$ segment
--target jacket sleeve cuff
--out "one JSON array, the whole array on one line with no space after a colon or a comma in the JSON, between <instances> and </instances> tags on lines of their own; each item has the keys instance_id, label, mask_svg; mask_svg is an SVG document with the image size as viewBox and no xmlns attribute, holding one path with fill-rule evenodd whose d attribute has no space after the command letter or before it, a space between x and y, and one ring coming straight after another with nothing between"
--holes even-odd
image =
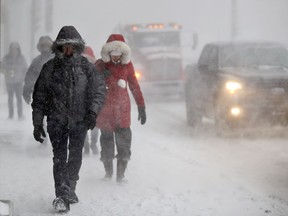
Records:
<instances>
[{"instance_id":1,"label":"jacket sleeve cuff","mask_svg":"<svg viewBox=\"0 0 288 216\"><path fill-rule=\"evenodd\" d=\"M32 114L33 125L34 127L37 126L43 126L43 123L44 115L42 111L33 111Z\"/></svg>"}]
</instances>

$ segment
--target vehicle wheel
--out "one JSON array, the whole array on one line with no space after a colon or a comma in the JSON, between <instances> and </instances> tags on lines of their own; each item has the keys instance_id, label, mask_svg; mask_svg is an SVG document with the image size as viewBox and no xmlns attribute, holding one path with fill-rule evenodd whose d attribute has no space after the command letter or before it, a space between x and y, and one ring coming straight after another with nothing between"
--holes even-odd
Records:
<instances>
[{"instance_id":1,"label":"vehicle wheel","mask_svg":"<svg viewBox=\"0 0 288 216\"><path fill-rule=\"evenodd\" d=\"M216 102L215 111L215 131L217 135L222 137L224 136L231 135L235 128L234 122L228 121L227 116L226 110L224 106L222 105L220 100L217 104Z\"/></svg>"},{"instance_id":2,"label":"vehicle wheel","mask_svg":"<svg viewBox=\"0 0 288 216\"><path fill-rule=\"evenodd\" d=\"M191 87L189 88L190 87L186 88L186 112L187 122L189 126L194 127L201 125L202 121L202 113L199 104L199 98L196 97L195 93Z\"/></svg>"},{"instance_id":3,"label":"vehicle wheel","mask_svg":"<svg viewBox=\"0 0 288 216\"><path fill-rule=\"evenodd\" d=\"M187 102L186 100L186 110L187 122L189 126L194 127L199 126L201 124L202 120L202 115L196 107L191 102Z\"/></svg>"},{"instance_id":4,"label":"vehicle wheel","mask_svg":"<svg viewBox=\"0 0 288 216\"><path fill-rule=\"evenodd\" d=\"M228 125L223 118L222 120L220 116L217 116L215 119L215 129L216 135L222 137L226 135L227 135L228 132L229 134L229 129Z\"/></svg>"}]
</instances>

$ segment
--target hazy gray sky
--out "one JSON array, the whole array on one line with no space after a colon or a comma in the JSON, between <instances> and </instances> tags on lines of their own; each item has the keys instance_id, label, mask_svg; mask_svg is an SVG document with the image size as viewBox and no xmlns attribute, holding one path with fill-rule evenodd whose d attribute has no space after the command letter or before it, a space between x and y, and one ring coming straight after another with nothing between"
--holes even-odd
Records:
<instances>
[{"instance_id":1,"label":"hazy gray sky","mask_svg":"<svg viewBox=\"0 0 288 216\"><path fill-rule=\"evenodd\" d=\"M191 32L195 31L200 28L204 28L207 26L212 29L217 29L220 22L222 26L227 26L227 20L229 13L227 10L229 6L229 0L214 1L208 0L197 0L194 5L193 0L156 0L147 0L143 1L127 0L121 1L111 0L101 1L87 0L83 1L67 0L62 0L55 3L54 35L56 34L62 26L70 24L75 26L86 40L90 44L96 49L99 49L106 40L108 36L116 25L120 23L162 22L176 22L183 25L183 30Z\"/></svg>"},{"instance_id":2,"label":"hazy gray sky","mask_svg":"<svg viewBox=\"0 0 288 216\"><path fill-rule=\"evenodd\" d=\"M147 0L125 0L121 1L111 0L100 1L90 0L60 0L54 2L54 30L53 34L54 38L63 25L74 25L80 32L87 43L91 45L97 54L109 35L117 24L122 23L161 22L175 22L180 23L183 27L183 31L190 32L197 32L199 35L200 46L212 40L223 40L230 39L231 33L231 3L233 0ZM234 0L237 4L236 19L238 38L249 39L255 39L278 40L282 42L287 42L288 32L286 29L288 25L288 15L287 11L288 5L288 0Z\"/></svg>"},{"instance_id":3,"label":"hazy gray sky","mask_svg":"<svg viewBox=\"0 0 288 216\"><path fill-rule=\"evenodd\" d=\"M231 40L231 35L232 15L231 10L232 1L236 3L236 8L234 16L237 29L236 39L255 40L272 40L287 43L288 37L288 15L287 11L288 5L288 0L124 0L120 1L114 0L105 0L101 1L89 0L54 0L53 23L53 32L45 32L38 30L35 35L36 38L44 34L50 34L54 40L62 25L74 25L78 30L89 46L90 44L98 58L101 47L106 41L108 37L112 32L116 25L128 23L167 22L177 22L183 26L183 32L191 38L193 33L198 33L199 45L197 50L193 50L193 55L197 56L203 46L208 42L222 40ZM30 19L24 19L19 21L19 17L27 17L31 12L31 3L22 3L22 0L16 0L10 2L11 17L9 27L9 36L11 40L20 41L26 56L33 57L38 53L35 47L32 54L31 49L29 34L18 34L21 32L30 31ZM39 12L43 19L45 15L44 10ZM42 29L44 29L44 20L42 20ZM18 16L13 16L16 12Z\"/></svg>"}]
</instances>

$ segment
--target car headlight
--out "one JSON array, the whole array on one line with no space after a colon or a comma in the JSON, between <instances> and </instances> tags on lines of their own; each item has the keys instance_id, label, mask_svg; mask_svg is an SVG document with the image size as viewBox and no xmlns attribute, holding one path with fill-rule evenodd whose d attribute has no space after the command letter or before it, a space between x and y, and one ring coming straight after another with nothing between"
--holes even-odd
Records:
<instances>
[{"instance_id":1,"label":"car headlight","mask_svg":"<svg viewBox=\"0 0 288 216\"><path fill-rule=\"evenodd\" d=\"M230 114L231 112L232 116L236 117L240 115L241 113L241 109L238 107L233 107L230 109Z\"/></svg>"},{"instance_id":2,"label":"car headlight","mask_svg":"<svg viewBox=\"0 0 288 216\"><path fill-rule=\"evenodd\" d=\"M138 81L139 81L142 80L140 81L144 80L142 72L139 70L135 70L135 75Z\"/></svg>"},{"instance_id":3,"label":"car headlight","mask_svg":"<svg viewBox=\"0 0 288 216\"><path fill-rule=\"evenodd\" d=\"M230 92L229 93L233 94L237 91L242 89L242 87L241 83L233 81L228 81L228 83L227 81L225 85L226 89Z\"/></svg>"}]
</instances>

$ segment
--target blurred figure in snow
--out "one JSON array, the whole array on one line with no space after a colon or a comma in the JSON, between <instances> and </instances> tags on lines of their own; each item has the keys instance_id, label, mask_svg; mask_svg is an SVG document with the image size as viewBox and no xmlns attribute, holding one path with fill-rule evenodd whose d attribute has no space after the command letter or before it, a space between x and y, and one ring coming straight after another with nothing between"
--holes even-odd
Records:
<instances>
[{"instance_id":1,"label":"blurred figure in snow","mask_svg":"<svg viewBox=\"0 0 288 216\"><path fill-rule=\"evenodd\" d=\"M111 180L113 173L113 161L114 157L117 157L117 165L116 182L121 183L126 182L124 175L127 165L131 155L131 141L132 135L130 127L131 121L130 123L131 108L128 90L129 88L138 106L138 118L143 126L146 121L146 116L144 99L140 87L136 78L134 69L130 59L131 57L131 52L130 47L126 44L123 35L113 34L109 36L106 44L102 47L101 54L102 59L97 60L96 65L97 71L104 73L106 87L107 91L104 104L97 119L97 126L101 131L100 139L101 149L101 161L103 162L106 173L104 180ZM115 150L114 137L118 154L115 156Z\"/></svg>"},{"instance_id":2,"label":"blurred figure in snow","mask_svg":"<svg viewBox=\"0 0 288 216\"><path fill-rule=\"evenodd\" d=\"M105 87L103 77L100 73L96 72L95 66L82 56L85 47L85 43L78 31L72 26L63 26L52 46L52 50L55 54L54 58L45 63L42 69L34 87L32 107L33 111L32 113L34 129L33 134L36 141L43 142L42 136L46 137L43 127L43 119L46 114L47 118L47 129L52 144L53 152L53 170L55 190L56 197L53 202L53 206L57 211L61 213L70 211L70 203L76 203L79 201L75 191L82 162L82 153L87 130L95 128L97 114L99 113L105 98Z\"/></svg>"},{"instance_id":3,"label":"blurred figure in snow","mask_svg":"<svg viewBox=\"0 0 288 216\"><path fill-rule=\"evenodd\" d=\"M30 105L31 99L31 98L34 88L34 86L38 77L43 66L46 62L54 57L54 53L53 55L52 52L51 48L53 43L52 39L48 36L41 36L38 41L37 48L40 53L40 55L39 55L33 59L31 65L30 65L26 74L24 83L23 92L23 97L26 103ZM44 139L43 144L47 145L47 139ZM45 131L46 133L46 126L43 127Z\"/></svg>"},{"instance_id":4,"label":"blurred figure in snow","mask_svg":"<svg viewBox=\"0 0 288 216\"><path fill-rule=\"evenodd\" d=\"M90 147L94 155L98 155L99 154L99 150L98 149L97 144L99 133L99 128L95 127L91 130L90 131L90 143L89 140L89 134L87 133L84 145L84 153L85 155L89 155L90 151ZM82 55L83 56L87 58L91 63L95 64L96 60L94 53L91 47L87 46L86 46L84 51Z\"/></svg>"},{"instance_id":5,"label":"blurred figure in snow","mask_svg":"<svg viewBox=\"0 0 288 216\"><path fill-rule=\"evenodd\" d=\"M25 57L21 54L21 50L20 46L18 42L12 42L10 45L9 49L9 53L4 57L2 64L2 69L4 69L5 79L7 89L8 97L9 119L12 119L14 116L14 94L15 94L17 101L18 120L22 120L24 118L23 114L22 95L23 83L26 71L27 71L27 63Z\"/></svg>"},{"instance_id":6,"label":"blurred figure in snow","mask_svg":"<svg viewBox=\"0 0 288 216\"><path fill-rule=\"evenodd\" d=\"M26 103L30 105L31 99L31 98L34 88L35 83L39 75L43 65L49 60L54 57L54 53L53 55L52 52L51 48L53 43L52 39L48 36L43 36L39 38L39 41L37 45L37 48L40 53L37 57L33 59L31 65L30 65L26 74L25 79L23 90L23 97Z\"/></svg>"}]
</instances>

